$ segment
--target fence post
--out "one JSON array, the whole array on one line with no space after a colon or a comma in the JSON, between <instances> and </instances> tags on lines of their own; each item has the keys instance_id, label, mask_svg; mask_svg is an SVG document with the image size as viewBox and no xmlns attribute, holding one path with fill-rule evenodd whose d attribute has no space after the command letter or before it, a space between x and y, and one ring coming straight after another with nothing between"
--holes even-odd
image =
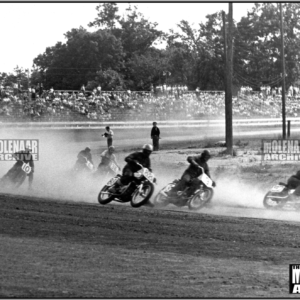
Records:
<instances>
[{"instance_id":1,"label":"fence post","mask_svg":"<svg viewBox=\"0 0 300 300\"><path fill-rule=\"evenodd\" d=\"M290 128L291 122L289 119L287 122L287 136L289 139L290 135Z\"/></svg>"}]
</instances>

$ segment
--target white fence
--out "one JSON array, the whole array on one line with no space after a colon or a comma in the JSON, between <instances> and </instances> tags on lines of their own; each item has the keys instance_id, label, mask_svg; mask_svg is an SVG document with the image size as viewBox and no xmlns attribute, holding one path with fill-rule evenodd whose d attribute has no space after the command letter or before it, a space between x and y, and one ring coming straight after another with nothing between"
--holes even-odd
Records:
<instances>
[{"instance_id":1,"label":"white fence","mask_svg":"<svg viewBox=\"0 0 300 300\"><path fill-rule=\"evenodd\" d=\"M0 128L20 128L43 129L89 129L87 128L94 129L102 128L106 126L109 126L113 128L148 128L152 127L152 121L132 121L123 122L113 121L111 122L10 122L0 123ZM160 128L183 127L225 127L225 119L221 120L196 120L174 121L157 121ZM275 118L263 119L233 119L233 127L237 127L244 126L248 127L251 126L264 126L262 127L271 126L282 126L282 119ZM286 121L291 121L291 126L300 125L300 118L287 118Z\"/></svg>"}]
</instances>

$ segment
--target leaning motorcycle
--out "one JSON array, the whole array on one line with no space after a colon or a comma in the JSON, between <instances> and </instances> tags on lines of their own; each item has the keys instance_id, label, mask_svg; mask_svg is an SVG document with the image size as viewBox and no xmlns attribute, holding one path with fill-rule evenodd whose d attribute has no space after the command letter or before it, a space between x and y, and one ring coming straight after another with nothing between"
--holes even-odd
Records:
<instances>
[{"instance_id":1,"label":"leaning motorcycle","mask_svg":"<svg viewBox=\"0 0 300 300\"><path fill-rule=\"evenodd\" d=\"M278 184L273 186L270 191L268 191L263 200L263 204L265 208L270 209L293 209L300 210L300 197L294 195L295 189L289 189L287 185L287 184L281 182Z\"/></svg>"},{"instance_id":2,"label":"leaning motorcycle","mask_svg":"<svg viewBox=\"0 0 300 300\"><path fill-rule=\"evenodd\" d=\"M154 175L150 170L138 163L137 164L142 168L134 173L135 180L134 180L127 185L120 187L119 190L115 193L110 192L110 190L116 183L120 179L121 175L119 174L109 180L105 186L100 190L98 197L98 202L103 205L109 203L114 200L115 201L124 203L125 202L130 202L132 207L139 207L147 203L151 197L154 191L154 186L156 179Z\"/></svg>"},{"instance_id":3,"label":"leaning motorcycle","mask_svg":"<svg viewBox=\"0 0 300 300\"><path fill-rule=\"evenodd\" d=\"M159 207L164 207L168 205L168 204L172 204L178 207L182 207L187 206L191 210L199 210L206 206L210 203L214 193L213 186L213 181L204 173L204 169L201 167L203 173L199 177L199 181L200 183L197 189L191 194L190 191L191 187L187 187L184 191L180 191L173 195L169 195L169 193L175 186L179 181L178 179L170 183L161 190L156 196L153 201L154 206Z\"/></svg>"},{"instance_id":4,"label":"leaning motorcycle","mask_svg":"<svg viewBox=\"0 0 300 300\"><path fill-rule=\"evenodd\" d=\"M83 164L81 164L77 162L76 163L73 170L74 170L75 174L82 173L80 172L85 172L92 173L93 169L94 171L94 167L92 163L92 162L89 161L86 157L82 156L85 160L85 163Z\"/></svg>"},{"instance_id":5,"label":"leaning motorcycle","mask_svg":"<svg viewBox=\"0 0 300 300\"><path fill-rule=\"evenodd\" d=\"M101 177L102 183L103 181L105 182L109 177L114 176L118 173L119 169L117 165L112 161L110 161L108 165L102 166L99 168L93 173L97 179L98 178Z\"/></svg>"},{"instance_id":6,"label":"leaning motorcycle","mask_svg":"<svg viewBox=\"0 0 300 300\"><path fill-rule=\"evenodd\" d=\"M26 177L32 170L32 169L28 163L23 162L21 167L13 170L11 170L5 175L1 178L0 182L0 186L4 188L19 188L22 184L24 181Z\"/></svg>"}]
</instances>

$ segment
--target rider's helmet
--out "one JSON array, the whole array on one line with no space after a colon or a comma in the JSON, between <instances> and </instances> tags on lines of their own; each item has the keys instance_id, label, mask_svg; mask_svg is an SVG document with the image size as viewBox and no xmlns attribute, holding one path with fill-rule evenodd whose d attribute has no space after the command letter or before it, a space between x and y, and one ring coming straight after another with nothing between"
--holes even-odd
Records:
<instances>
[{"instance_id":1,"label":"rider's helmet","mask_svg":"<svg viewBox=\"0 0 300 300\"><path fill-rule=\"evenodd\" d=\"M110 146L108 149L110 153L113 153L115 151L115 147L114 146Z\"/></svg>"},{"instance_id":2,"label":"rider's helmet","mask_svg":"<svg viewBox=\"0 0 300 300\"><path fill-rule=\"evenodd\" d=\"M90 152L91 151L90 147L86 147L85 150L86 152Z\"/></svg>"},{"instance_id":3,"label":"rider's helmet","mask_svg":"<svg viewBox=\"0 0 300 300\"><path fill-rule=\"evenodd\" d=\"M31 152L33 150L29 147L31 146L26 146L25 149L26 152Z\"/></svg>"},{"instance_id":4,"label":"rider's helmet","mask_svg":"<svg viewBox=\"0 0 300 300\"><path fill-rule=\"evenodd\" d=\"M201 155L202 158L206 161L208 161L211 157L210 151L208 150L204 150Z\"/></svg>"},{"instance_id":5,"label":"rider's helmet","mask_svg":"<svg viewBox=\"0 0 300 300\"><path fill-rule=\"evenodd\" d=\"M142 150L143 148L143 153L149 156L152 152L153 150L153 149L152 145L148 144L144 144Z\"/></svg>"}]
</instances>

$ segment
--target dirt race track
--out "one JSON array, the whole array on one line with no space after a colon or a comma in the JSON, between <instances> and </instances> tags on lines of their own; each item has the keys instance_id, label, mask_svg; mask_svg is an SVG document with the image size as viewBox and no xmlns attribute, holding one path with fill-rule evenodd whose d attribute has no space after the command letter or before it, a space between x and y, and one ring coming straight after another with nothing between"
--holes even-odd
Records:
<instances>
[{"instance_id":1,"label":"dirt race track","mask_svg":"<svg viewBox=\"0 0 300 300\"><path fill-rule=\"evenodd\" d=\"M268 212L261 206L262 198L254 198L253 186L246 185L240 190L235 191L235 197L224 193L225 189L216 195L213 206L194 213L170 206L163 210L147 207L136 209L124 204L110 204L103 207L96 203L96 190L84 197L80 194L65 194L60 197L58 192L49 192L47 182L40 179L43 173L36 170L36 178L37 190L31 194L23 189L16 194L0 194L0 268L0 297L37 298L150 298L204 298L211 297L244 298L255 297L272 298L276 297L289 298L289 264L300 263L300 224L298 220L300 213L294 212ZM169 149L153 155L153 167L160 175L171 171L171 177L175 178L186 168L178 157L187 155L177 151L176 155ZM219 189L226 187L233 188L219 178ZM54 190L59 191L61 186L54 184ZM217 169L213 169L213 175L217 178ZM74 153L83 145L80 142ZM172 170L166 169L167 165L173 166ZM227 196L231 201L224 201ZM121 156L129 152L129 148Z\"/></svg>"}]
</instances>

